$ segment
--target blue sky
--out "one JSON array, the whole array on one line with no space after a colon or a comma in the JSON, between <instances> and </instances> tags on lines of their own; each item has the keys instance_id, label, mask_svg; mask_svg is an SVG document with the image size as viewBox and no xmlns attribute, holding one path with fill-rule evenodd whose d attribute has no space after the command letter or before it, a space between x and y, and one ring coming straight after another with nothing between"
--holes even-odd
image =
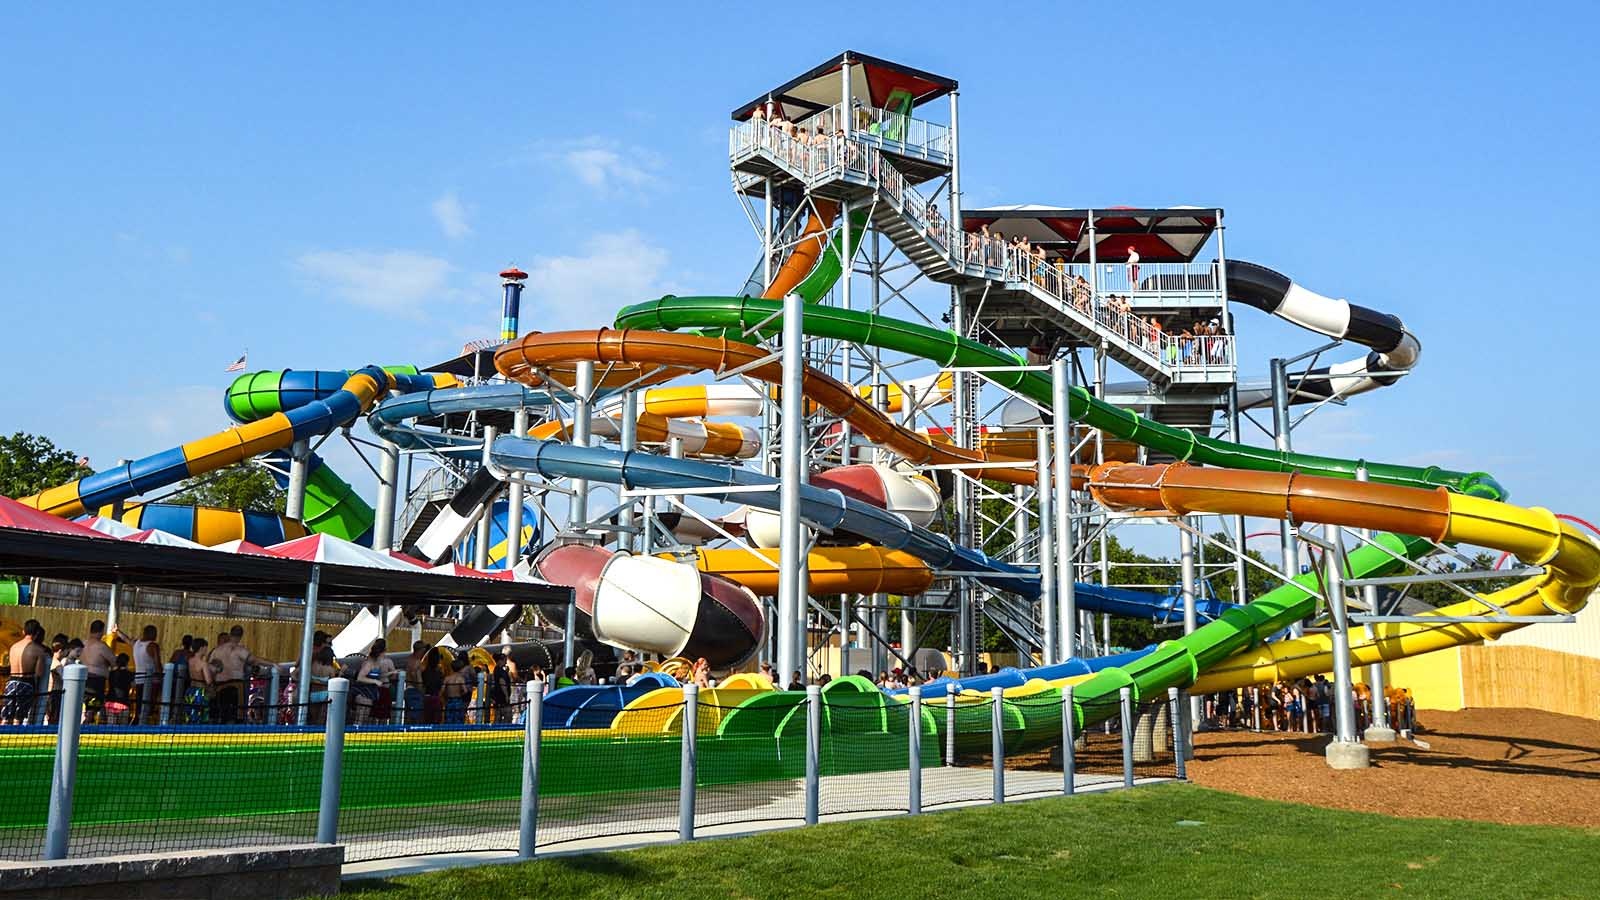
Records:
<instances>
[{"instance_id":1,"label":"blue sky","mask_svg":"<svg viewBox=\"0 0 1600 900\"><path fill-rule=\"evenodd\" d=\"M103 10L92 15L17 8L0 15L0 173L0 298L6 343L0 429L41 432L103 464L163 449L221 426L222 369L248 346L252 369L433 361L498 328L497 270L513 261L535 274L523 311L524 329L605 325L617 307L669 291L731 292L752 268L758 247L727 182L725 130L733 107L848 46L961 80L963 179L968 206L1039 201L1072 206L1200 204L1227 208L1229 256L1269 264L1313 289L1399 314L1424 343L1423 364L1397 387L1318 414L1296 440L1307 451L1494 471L1523 503L1600 514L1600 489L1570 466L1597 449L1590 399L1597 361L1591 263L1600 240L1595 77L1588 38L1599 24L1591 6L1510 8L1480 4L1310 8L1152 4L1121 8L916 4L917 13L814 4L766 4L670 11L665 4L478 7L437 14L419 7L286 5L267 10L196 6ZM1312 347L1312 336L1247 312L1241 316L1243 372L1264 372L1266 358ZM808 23L846 22L830 34Z\"/></svg>"}]
</instances>

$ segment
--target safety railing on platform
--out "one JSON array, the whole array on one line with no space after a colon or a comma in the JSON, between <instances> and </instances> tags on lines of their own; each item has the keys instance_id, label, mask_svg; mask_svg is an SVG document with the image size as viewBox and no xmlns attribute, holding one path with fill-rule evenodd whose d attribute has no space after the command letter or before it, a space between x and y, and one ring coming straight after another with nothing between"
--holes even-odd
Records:
<instances>
[{"instance_id":1,"label":"safety railing on platform","mask_svg":"<svg viewBox=\"0 0 1600 900\"><path fill-rule=\"evenodd\" d=\"M908 114L856 104L850 137L855 141L899 155L946 165L952 161L950 131L947 126L913 117ZM730 158L736 160L758 148L836 146L832 139L844 139L842 105L835 105L795 121L780 120L770 121L763 116L740 122L730 129L729 148Z\"/></svg>"},{"instance_id":2,"label":"safety railing on platform","mask_svg":"<svg viewBox=\"0 0 1600 900\"><path fill-rule=\"evenodd\" d=\"M0 858L29 859L315 842L345 844L347 861L497 849L530 857L544 849L617 846L650 836L685 839L732 829L818 822L822 817L898 813L1134 784L1138 778L1182 776L1181 713L1188 702L1176 692L1142 705L1125 696L1102 707L1074 708L1069 689L1022 697L961 693L924 700L918 687L897 698L855 680L802 692L659 688L597 714L597 694L575 704L531 681L506 702L489 703L483 727L395 726L358 713L350 680L333 679L320 724L292 727L84 725L84 669L69 666L52 725L0 727ZM1087 714L1092 726L1079 729L1074 710Z\"/></svg>"},{"instance_id":3,"label":"safety railing on platform","mask_svg":"<svg viewBox=\"0 0 1600 900\"><path fill-rule=\"evenodd\" d=\"M1158 367L1175 372L1232 372L1234 361L1232 336L1223 335L1193 336L1165 333L1154 319L1134 313L1126 299L1103 288L1096 294L1084 268L1050 260L1043 254L984 232L965 232L953 226L938 204L929 202L891 165L878 164L868 167L887 201L939 251L969 273L992 280L1027 283L1047 295L1062 309L1069 309L1116 338ZM1158 271L1151 276L1160 279L1172 276Z\"/></svg>"},{"instance_id":4,"label":"safety railing on platform","mask_svg":"<svg viewBox=\"0 0 1600 900\"><path fill-rule=\"evenodd\" d=\"M1210 264L1150 264L1146 266L1102 265L1103 280L1095 291L1086 266L1050 260L1042 253L985 232L963 232L938 204L929 201L875 148L822 131L776 127L761 121L737 125L730 136L730 153L736 157L762 149L808 183L848 172L875 185L888 203L954 266L975 277L1029 285L1051 299L1056 307L1076 314L1158 369L1180 378L1187 375L1227 376L1235 369L1234 346L1232 336L1172 334L1162 329L1156 319L1138 314L1130 305L1136 300L1190 303L1217 296Z\"/></svg>"},{"instance_id":5,"label":"safety railing on platform","mask_svg":"<svg viewBox=\"0 0 1600 900\"><path fill-rule=\"evenodd\" d=\"M1218 288L1216 260L1188 262L1099 263L1096 280L1101 293L1128 297L1137 302L1177 306L1188 305L1220 305L1221 292ZM1075 274L1090 278L1089 264L1079 263L1069 267Z\"/></svg>"}]
</instances>

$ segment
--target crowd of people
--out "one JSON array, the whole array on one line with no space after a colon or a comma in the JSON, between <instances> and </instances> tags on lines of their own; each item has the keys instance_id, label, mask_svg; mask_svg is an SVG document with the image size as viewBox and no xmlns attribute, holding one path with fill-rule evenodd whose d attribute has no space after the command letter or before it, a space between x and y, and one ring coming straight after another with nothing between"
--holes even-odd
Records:
<instances>
[{"instance_id":1,"label":"crowd of people","mask_svg":"<svg viewBox=\"0 0 1600 900\"><path fill-rule=\"evenodd\" d=\"M247 645L240 624L218 634L214 645L203 637L184 634L169 655L164 655L156 626L146 624L135 639L97 619L89 624L85 637L50 636L36 619L23 624L23 636L9 648L10 673L0 698L0 725L53 724L59 721L64 667L77 663L86 667L84 722L92 724L235 724L297 721L293 677L270 678L274 664L258 658ZM588 663L549 673L536 664L523 672L503 648L488 666L418 640L399 666L381 638L357 659L339 661L326 631L313 633L307 722L325 722L331 680L340 676L351 680L349 722L447 725L517 722L528 682L544 693L579 684L623 683L648 669L638 654L625 650L613 676L600 677ZM1319 676L1203 696L1203 727L1315 733L1334 730L1335 684ZM1371 723L1374 702L1384 703L1392 726L1405 731L1415 726L1415 704L1408 689L1390 686L1380 699L1363 683L1351 685L1358 731ZM929 678L911 666L877 672L864 669L855 673L885 690L923 685ZM706 689L719 685L707 660L671 662L668 674ZM762 663L760 673L777 686L804 691L808 680L798 670L782 681L770 663ZM132 652L114 653L114 641L128 644ZM811 682L823 686L832 679L824 673Z\"/></svg>"},{"instance_id":2,"label":"crowd of people","mask_svg":"<svg viewBox=\"0 0 1600 900\"><path fill-rule=\"evenodd\" d=\"M858 152L846 142L842 124L833 116L813 116L800 124L787 118L779 106L768 119L764 106L758 106L751 116L752 133L757 141L774 152L779 158L804 172L810 173L825 170L838 164L845 152ZM858 158L852 155L852 162Z\"/></svg>"},{"instance_id":3,"label":"crowd of people","mask_svg":"<svg viewBox=\"0 0 1600 900\"><path fill-rule=\"evenodd\" d=\"M1158 316L1145 316L1134 311L1131 294L1112 293L1097 298L1084 274L1069 270L1065 259L1051 259L1026 237L1018 234L1008 239L1004 232L986 224L966 233L962 244L967 262L1002 270L1008 279L1028 281L1107 329L1170 365L1221 365L1228 361L1227 333L1218 317L1186 324L1175 332L1170 331L1171 321ZM1138 259L1136 250L1128 247L1130 284L1138 285ZM936 207L929 205L929 213L936 212Z\"/></svg>"},{"instance_id":4,"label":"crowd of people","mask_svg":"<svg viewBox=\"0 0 1600 900\"><path fill-rule=\"evenodd\" d=\"M1217 729L1244 729L1279 732L1332 733L1335 729L1335 709L1337 698L1334 683L1319 673L1315 677L1205 695L1202 699L1203 719L1201 727ZM1373 722L1374 702L1383 702L1391 728L1408 732L1415 728L1415 703L1408 688L1388 686L1381 698L1375 697L1367 684L1357 682L1352 685L1352 698L1357 719L1356 730L1361 732Z\"/></svg>"},{"instance_id":5,"label":"crowd of people","mask_svg":"<svg viewBox=\"0 0 1600 900\"><path fill-rule=\"evenodd\" d=\"M249 650L242 625L218 634L214 646L205 637L184 634L169 655L163 651L156 625L145 625L135 638L97 619L89 623L84 638L59 633L48 639L39 621L31 619L23 624L23 636L9 651L10 668L0 709L0 722L11 725L56 723L59 719L66 667L77 663L85 666L84 721L91 724L232 723L263 720L261 710L268 704L259 684L264 663ZM116 643L128 644L128 653L112 650ZM168 686L169 667L175 682ZM163 703L172 708L163 716Z\"/></svg>"}]
</instances>

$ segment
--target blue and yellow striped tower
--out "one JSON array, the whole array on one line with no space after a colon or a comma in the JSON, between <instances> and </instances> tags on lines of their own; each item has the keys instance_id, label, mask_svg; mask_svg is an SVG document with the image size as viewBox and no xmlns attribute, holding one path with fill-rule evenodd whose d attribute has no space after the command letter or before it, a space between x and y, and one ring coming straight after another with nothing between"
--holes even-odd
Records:
<instances>
[{"instance_id":1,"label":"blue and yellow striped tower","mask_svg":"<svg viewBox=\"0 0 1600 900\"><path fill-rule=\"evenodd\" d=\"M504 296L501 341L513 341L518 336L520 299L527 274L513 265L500 273L503 282Z\"/></svg>"}]
</instances>

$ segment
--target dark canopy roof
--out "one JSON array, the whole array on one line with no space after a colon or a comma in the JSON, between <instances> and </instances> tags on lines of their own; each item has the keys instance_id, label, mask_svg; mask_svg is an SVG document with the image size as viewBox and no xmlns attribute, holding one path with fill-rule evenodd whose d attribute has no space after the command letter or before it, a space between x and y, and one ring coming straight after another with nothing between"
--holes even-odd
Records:
<instances>
[{"instance_id":1,"label":"dark canopy roof","mask_svg":"<svg viewBox=\"0 0 1600 900\"><path fill-rule=\"evenodd\" d=\"M0 526L0 571L8 575L82 581L109 582L121 577L125 584L173 590L289 597L304 596L314 563L292 559L123 541L104 536ZM444 602L471 604L570 604L572 589L539 583L505 581L321 563L319 600L370 604L387 603L398 605Z\"/></svg>"},{"instance_id":2,"label":"dark canopy roof","mask_svg":"<svg viewBox=\"0 0 1600 900\"><path fill-rule=\"evenodd\" d=\"M731 115L734 120L742 121L748 118L756 107L765 104L769 96L780 105L786 118L798 120L823 109L837 105L841 98L843 66L847 57L851 67L852 97L874 107L883 107L896 89L909 92L913 108L956 90L959 84L955 80L854 51L846 51L736 109Z\"/></svg>"},{"instance_id":3,"label":"dark canopy roof","mask_svg":"<svg viewBox=\"0 0 1600 900\"><path fill-rule=\"evenodd\" d=\"M972 232L984 225L1004 233L1008 240L1021 234L1050 257L1081 263L1089 262L1088 220L1092 212L1095 224L1097 262L1126 262L1129 246L1136 248L1143 262L1188 262L1194 259L1217 226L1217 207L1121 208L1072 209L1034 205L1017 205L962 210L962 228Z\"/></svg>"}]
</instances>

